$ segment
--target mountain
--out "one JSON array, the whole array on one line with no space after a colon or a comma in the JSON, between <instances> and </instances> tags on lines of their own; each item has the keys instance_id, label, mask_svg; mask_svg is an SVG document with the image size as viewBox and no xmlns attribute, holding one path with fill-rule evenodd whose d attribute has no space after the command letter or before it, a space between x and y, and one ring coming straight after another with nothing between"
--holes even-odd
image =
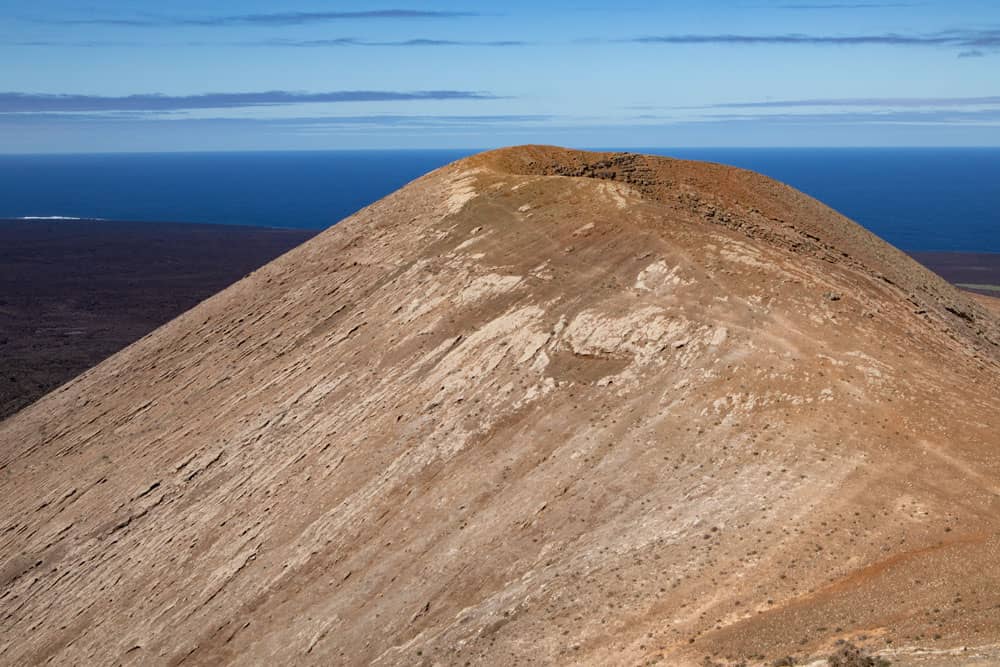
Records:
<instances>
[{"instance_id":1,"label":"mountain","mask_svg":"<svg viewBox=\"0 0 1000 667\"><path fill-rule=\"evenodd\" d=\"M986 664L1000 657L1000 334L999 318L895 249L815 200L758 174L712 164L531 146L483 153L432 172L275 260L0 424L0 662L72 664L725 664L826 656L844 640L903 664Z\"/></svg>"}]
</instances>

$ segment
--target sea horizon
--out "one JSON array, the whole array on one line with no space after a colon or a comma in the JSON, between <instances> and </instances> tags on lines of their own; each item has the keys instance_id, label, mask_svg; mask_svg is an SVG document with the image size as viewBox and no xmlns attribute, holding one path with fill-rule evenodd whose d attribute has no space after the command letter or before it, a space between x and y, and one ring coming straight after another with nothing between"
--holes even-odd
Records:
<instances>
[{"instance_id":1,"label":"sea horizon","mask_svg":"<svg viewBox=\"0 0 1000 667\"><path fill-rule=\"evenodd\" d=\"M404 148L267 151L145 152L0 154L0 220L102 220L234 225L323 230L431 170L480 151L476 149L418 149ZM767 148L597 147L587 150L636 152L725 164L760 172L807 193L905 251L1000 253L1000 188L1000 147L911 147L773 147Z\"/></svg>"}]
</instances>

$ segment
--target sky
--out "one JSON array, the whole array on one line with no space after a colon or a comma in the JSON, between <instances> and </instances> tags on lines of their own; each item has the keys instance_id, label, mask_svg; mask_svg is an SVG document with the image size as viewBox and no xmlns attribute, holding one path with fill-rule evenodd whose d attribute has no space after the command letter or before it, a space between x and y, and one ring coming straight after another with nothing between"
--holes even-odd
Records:
<instances>
[{"instance_id":1,"label":"sky","mask_svg":"<svg viewBox=\"0 0 1000 667\"><path fill-rule=\"evenodd\" d=\"M0 153L441 148L489 148L526 142L586 147L1000 146L1000 2L993 0L860 1L856 0L671 0L467 2L252 0L146 2L139 0L4 0L0 9Z\"/></svg>"}]
</instances>

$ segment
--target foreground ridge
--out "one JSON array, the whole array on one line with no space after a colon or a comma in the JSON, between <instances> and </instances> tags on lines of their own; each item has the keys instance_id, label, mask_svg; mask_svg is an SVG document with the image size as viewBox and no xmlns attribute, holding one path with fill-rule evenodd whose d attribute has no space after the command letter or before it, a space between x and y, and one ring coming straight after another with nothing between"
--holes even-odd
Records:
<instances>
[{"instance_id":1,"label":"foreground ridge","mask_svg":"<svg viewBox=\"0 0 1000 667\"><path fill-rule=\"evenodd\" d=\"M847 640L900 664L983 664L1000 656L1000 460L1000 326L997 317L859 226L795 190L749 171L664 158L526 146L479 154L428 174L236 283L0 425L0 663L113 664L650 664L757 663L826 656Z\"/></svg>"}]
</instances>

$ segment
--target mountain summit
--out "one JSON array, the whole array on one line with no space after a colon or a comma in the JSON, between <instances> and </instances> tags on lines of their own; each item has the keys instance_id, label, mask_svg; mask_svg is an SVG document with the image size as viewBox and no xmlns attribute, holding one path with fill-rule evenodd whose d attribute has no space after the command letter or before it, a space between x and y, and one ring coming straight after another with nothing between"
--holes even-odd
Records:
<instances>
[{"instance_id":1,"label":"mountain summit","mask_svg":"<svg viewBox=\"0 0 1000 667\"><path fill-rule=\"evenodd\" d=\"M691 665L826 656L842 640L866 646L900 664L972 663L1000 655L1000 327L997 317L865 230L817 201L758 174L716 165L621 153L599 154L532 145L475 155L424 176L252 274L0 424L0 664L642 664Z\"/></svg>"}]
</instances>

